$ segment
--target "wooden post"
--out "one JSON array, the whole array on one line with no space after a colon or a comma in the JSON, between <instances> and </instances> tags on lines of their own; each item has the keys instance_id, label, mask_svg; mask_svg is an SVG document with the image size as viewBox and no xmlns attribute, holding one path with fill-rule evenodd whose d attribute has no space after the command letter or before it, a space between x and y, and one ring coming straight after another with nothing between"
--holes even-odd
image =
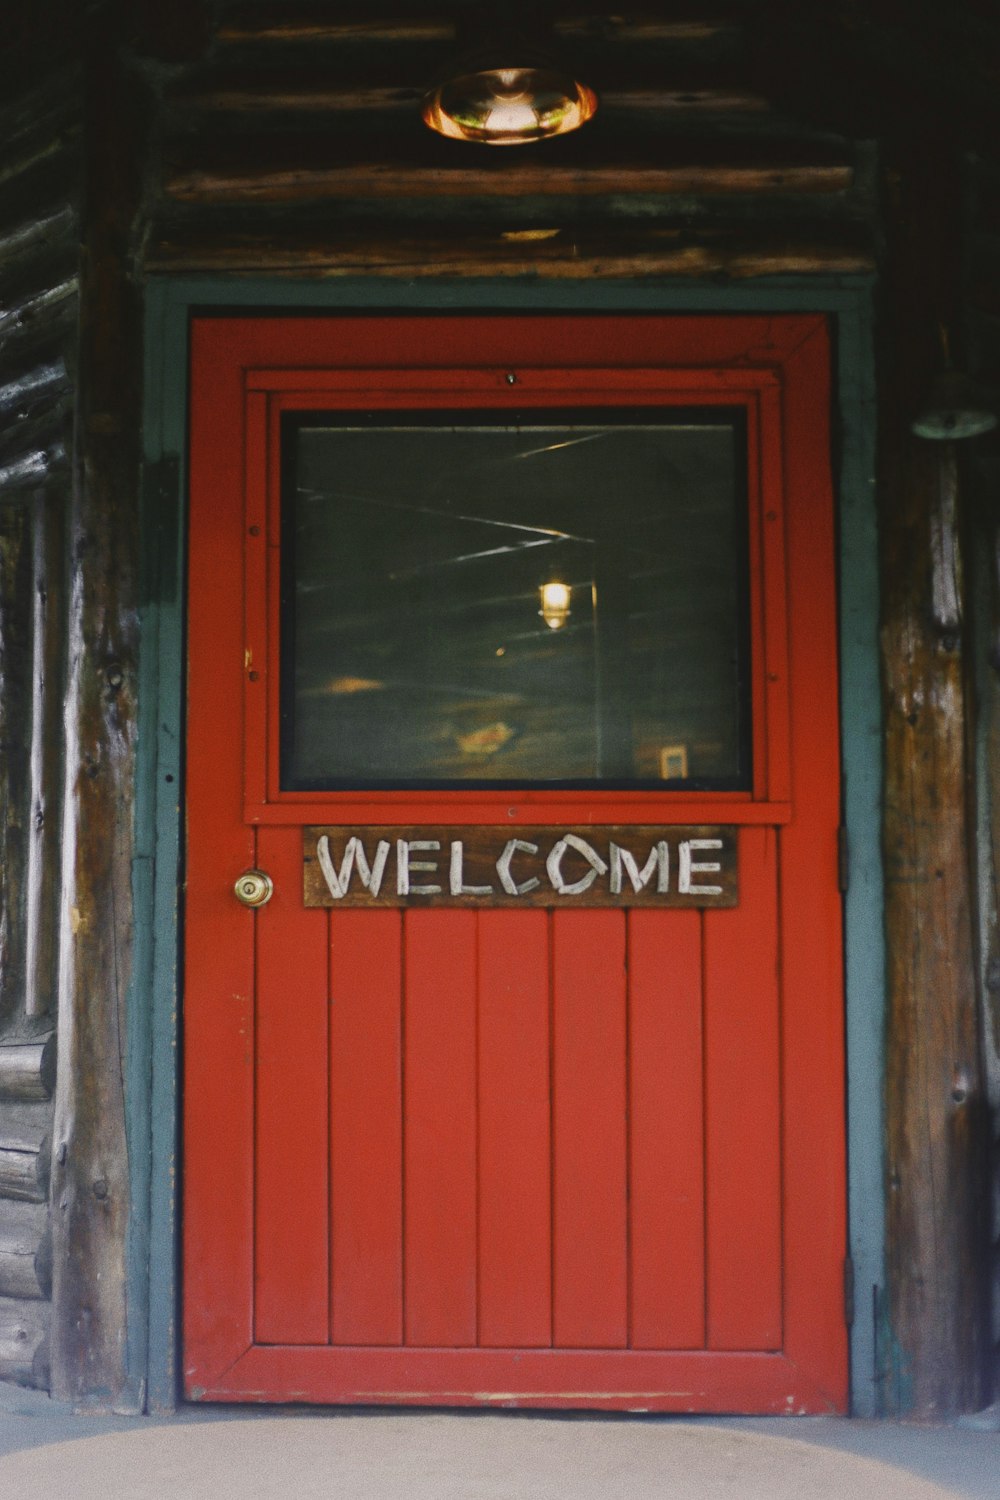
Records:
<instances>
[{"instance_id":1,"label":"wooden post","mask_svg":"<svg viewBox=\"0 0 1000 1500\"><path fill-rule=\"evenodd\" d=\"M936 135L899 147L889 161L886 182L889 257L883 310L880 499L882 558L882 662L885 699L885 844L888 999L886 1104L889 1331L885 1362L887 1406L894 1412L929 1419L977 1408L988 1400L984 1385L986 1222L986 1113L977 1025L967 767L971 706L963 660L963 607L957 458L952 446L914 438L909 425L942 361L940 328L952 323L959 274L960 165Z\"/></svg>"},{"instance_id":2,"label":"wooden post","mask_svg":"<svg viewBox=\"0 0 1000 1500\"><path fill-rule=\"evenodd\" d=\"M28 829L25 931L26 950L25 1015L45 1018L54 1011L57 982L58 935L57 924L61 861L59 813L61 795L64 622L63 603L65 569L65 509L62 488L53 484L36 492L33 512L34 612L31 723L30 825Z\"/></svg>"},{"instance_id":3,"label":"wooden post","mask_svg":"<svg viewBox=\"0 0 1000 1500\"><path fill-rule=\"evenodd\" d=\"M16 502L6 502L0 510L0 879L3 893L0 902L0 1028L18 1020L23 1004L26 970L24 939L26 825L28 821L28 738L31 648L30 533L27 508Z\"/></svg>"},{"instance_id":4,"label":"wooden post","mask_svg":"<svg viewBox=\"0 0 1000 1500\"><path fill-rule=\"evenodd\" d=\"M78 423L70 538L66 770L63 843L65 857L59 1008L60 1047L53 1157L54 1249L52 1394L82 1405L123 1408L137 1403L126 1369L127 1260L126 1239L130 1207L124 1095L126 997L132 965L132 865L136 699L139 443L140 422L137 297L131 280L132 226L138 200L142 120L133 91L120 63L115 6L91 16L86 33L86 133Z\"/></svg>"}]
</instances>

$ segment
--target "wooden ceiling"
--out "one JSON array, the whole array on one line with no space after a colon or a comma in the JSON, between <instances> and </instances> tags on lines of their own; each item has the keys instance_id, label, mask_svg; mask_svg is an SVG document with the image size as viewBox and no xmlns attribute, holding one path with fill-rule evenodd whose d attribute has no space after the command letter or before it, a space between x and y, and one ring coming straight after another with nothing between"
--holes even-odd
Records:
<instances>
[{"instance_id":1,"label":"wooden ceiling","mask_svg":"<svg viewBox=\"0 0 1000 1500\"><path fill-rule=\"evenodd\" d=\"M372 3L354 10L340 3L223 3L208 11L187 0L187 58L148 69L161 94L159 172L150 194L155 206L145 254L147 269L301 270L317 274L596 274L754 275L812 269L855 272L872 266L870 169L867 147L823 126L802 123L770 99L753 72L752 3L628 5L613 10L584 0L552 7L553 46L600 94L599 114L578 134L526 148L487 148L437 138L421 123L418 103L429 82L461 48L465 25L479 4Z\"/></svg>"},{"instance_id":2,"label":"wooden ceiling","mask_svg":"<svg viewBox=\"0 0 1000 1500\"><path fill-rule=\"evenodd\" d=\"M625 274L737 277L817 271L835 274L871 270L879 249L878 161L886 143L927 140L997 164L1000 138L1000 8L989 0L706 0L535 0L551 24L552 45L600 94L599 113L579 134L523 148L490 148L439 139L420 122L419 101L429 82L463 50L470 20L490 12L484 0L161 0L36 0L0 42L0 82L20 86L24 49L48 63L51 51L75 60L93 49L95 15L121 40L121 58L147 99L135 122L145 196L139 239L144 269L427 277L457 274L578 277ZM506 0L504 15L527 0Z\"/></svg>"}]
</instances>

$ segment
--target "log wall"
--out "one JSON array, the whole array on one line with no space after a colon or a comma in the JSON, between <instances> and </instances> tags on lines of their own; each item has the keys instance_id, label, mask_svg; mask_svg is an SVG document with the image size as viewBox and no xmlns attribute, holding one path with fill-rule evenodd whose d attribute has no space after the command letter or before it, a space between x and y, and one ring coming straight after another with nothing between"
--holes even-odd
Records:
<instances>
[{"instance_id":1,"label":"log wall","mask_svg":"<svg viewBox=\"0 0 1000 1500\"><path fill-rule=\"evenodd\" d=\"M6 143L0 169L0 1379L47 1386L52 1262L48 1200L56 1055L57 908L60 877L62 750L60 728L64 675L63 615L67 572L64 538L71 498L76 332L79 302L79 199L82 123L79 68L71 61L33 68L22 55L0 59L0 138Z\"/></svg>"}]
</instances>

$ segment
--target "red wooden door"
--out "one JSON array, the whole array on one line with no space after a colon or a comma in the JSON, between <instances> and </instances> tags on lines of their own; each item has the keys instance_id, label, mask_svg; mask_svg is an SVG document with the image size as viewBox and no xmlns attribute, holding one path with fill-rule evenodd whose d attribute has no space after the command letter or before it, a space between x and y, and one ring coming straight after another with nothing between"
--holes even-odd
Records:
<instances>
[{"instance_id":1,"label":"red wooden door","mask_svg":"<svg viewBox=\"0 0 1000 1500\"><path fill-rule=\"evenodd\" d=\"M829 348L821 318L197 319L193 327L184 1070L184 1388L191 1399L618 1408L657 1411L836 1412L846 1404L842 991L837 856L839 810L833 521L828 448ZM302 410L493 407L520 405L739 406L745 414L753 778L743 790L286 790L279 777L282 416ZM302 904L303 827L316 826L724 824L738 829L739 902L729 910L631 909L315 909ZM255 912L234 899L234 880L254 866L273 878L274 898Z\"/></svg>"}]
</instances>

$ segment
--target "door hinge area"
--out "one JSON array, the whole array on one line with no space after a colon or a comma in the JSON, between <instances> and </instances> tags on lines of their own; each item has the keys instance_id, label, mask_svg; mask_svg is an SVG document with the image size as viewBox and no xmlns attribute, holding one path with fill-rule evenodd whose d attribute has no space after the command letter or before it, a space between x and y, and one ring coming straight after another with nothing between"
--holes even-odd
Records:
<instances>
[{"instance_id":1,"label":"door hinge area","mask_svg":"<svg viewBox=\"0 0 1000 1500\"><path fill-rule=\"evenodd\" d=\"M843 1263L843 1292L845 1324L849 1327L853 1325L855 1314L855 1270L853 1260L850 1256L846 1256Z\"/></svg>"},{"instance_id":2,"label":"door hinge area","mask_svg":"<svg viewBox=\"0 0 1000 1500\"><path fill-rule=\"evenodd\" d=\"M849 885L849 853L848 832L846 826L842 824L837 829L838 888L841 894L847 893Z\"/></svg>"}]
</instances>

